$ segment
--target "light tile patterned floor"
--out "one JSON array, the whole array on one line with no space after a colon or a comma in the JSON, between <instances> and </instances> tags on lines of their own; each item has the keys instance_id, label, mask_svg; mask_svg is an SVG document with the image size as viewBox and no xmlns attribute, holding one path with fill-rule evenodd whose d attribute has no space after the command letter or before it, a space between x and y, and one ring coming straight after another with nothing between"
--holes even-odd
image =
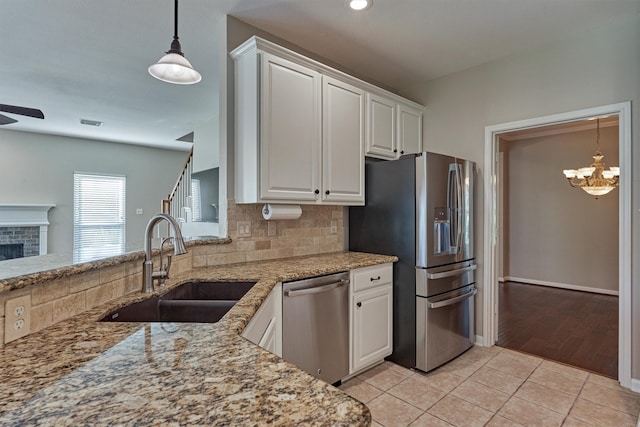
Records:
<instances>
[{"instance_id":1,"label":"light tile patterned floor","mask_svg":"<svg viewBox=\"0 0 640 427\"><path fill-rule=\"evenodd\" d=\"M528 355L495 346L491 348L474 347L458 358L444 366L427 374L386 362L344 383L339 388L369 406L374 421L373 426L393 427L398 426L506 426L635 427L640 413L640 395L624 389L615 381L605 377Z\"/></svg>"}]
</instances>

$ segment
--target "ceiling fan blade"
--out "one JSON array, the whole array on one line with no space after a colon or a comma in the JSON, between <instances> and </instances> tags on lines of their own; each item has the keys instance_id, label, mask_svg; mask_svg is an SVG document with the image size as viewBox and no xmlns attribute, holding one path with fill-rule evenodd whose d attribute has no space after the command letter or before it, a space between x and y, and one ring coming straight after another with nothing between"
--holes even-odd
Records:
<instances>
[{"instance_id":1,"label":"ceiling fan blade","mask_svg":"<svg viewBox=\"0 0 640 427\"><path fill-rule=\"evenodd\" d=\"M0 125L5 125L15 123L18 121L14 119L4 115L0 114Z\"/></svg>"},{"instance_id":2,"label":"ceiling fan blade","mask_svg":"<svg viewBox=\"0 0 640 427\"><path fill-rule=\"evenodd\" d=\"M0 104L0 111L15 114L31 117L35 118L44 119L44 115L41 110L32 108L2 104Z\"/></svg>"}]
</instances>

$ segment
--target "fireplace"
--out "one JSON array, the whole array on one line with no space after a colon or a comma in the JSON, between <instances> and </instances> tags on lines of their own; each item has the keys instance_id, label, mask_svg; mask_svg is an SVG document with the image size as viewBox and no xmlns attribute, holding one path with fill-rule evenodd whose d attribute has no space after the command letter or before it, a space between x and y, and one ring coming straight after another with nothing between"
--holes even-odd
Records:
<instances>
[{"instance_id":1,"label":"fireplace","mask_svg":"<svg viewBox=\"0 0 640 427\"><path fill-rule=\"evenodd\" d=\"M20 258L24 257L24 244L0 244L0 261L11 259Z\"/></svg>"},{"instance_id":2,"label":"fireplace","mask_svg":"<svg viewBox=\"0 0 640 427\"><path fill-rule=\"evenodd\" d=\"M12 204L0 204L0 260L41 255L47 254L47 236L49 223L48 218L48 211L56 205L48 204L47 205L41 204L22 205Z\"/></svg>"}]
</instances>

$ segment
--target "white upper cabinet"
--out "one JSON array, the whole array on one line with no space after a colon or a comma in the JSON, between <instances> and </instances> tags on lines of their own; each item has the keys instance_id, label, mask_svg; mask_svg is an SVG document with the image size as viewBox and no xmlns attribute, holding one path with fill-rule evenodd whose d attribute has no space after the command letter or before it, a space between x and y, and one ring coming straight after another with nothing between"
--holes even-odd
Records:
<instances>
[{"instance_id":1,"label":"white upper cabinet","mask_svg":"<svg viewBox=\"0 0 640 427\"><path fill-rule=\"evenodd\" d=\"M367 150L367 155L375 156L382 158L395 159L397 150L396 143L396 102L392 99L377 94L367 93L367 100L368 115L367 120L367 138L366 142Z\"/></svg>"},{"instance_id":2,"label":"white upper cabinet","mask_svg":"<svg viewBox=\"0 0 640 427\"><path fill-rule=\"evenodd\" d=\"M423 151L422 142L422 126L423 108L417 104L396 98L370 93L367 97L368 114L367 120L366 156L394 160L405 154L411 154Z\"/></svg>"},{"instance_id":3,"label":"white upper cabinet","mask_svg":"<svg viewBox=\"0 0 640 427\"><path fill-rule=\"evenodd\" d=\"M422 110L419 105L289 50L257 37L253 37L231 52L235 64L235 203L289 203L343 205L364 205L364 155L391 159L397 158L406 146L410 153L421 151L421 139Z\"/></svg>"},{"instance_id":4,"label":"white upper cabinet","mask_svg":"<svg viewBox=\"0 0 640 427\"><path fill-rule=\"evenodd\" d=\"M317 197L315 191L320 188L320 166L321 118L320 113L321 89L321 77L317 72L267 53L263 53L261 64L262 71L260 115L262 123L260 139L260 200L315 201Z\"/></svg>"},{"instance_id":5,"label":"white upper cabinet","mask_svg":"<svg viewBox=\"0 0 640 427\"><path fill-rule=\"evenodd\" d=\"M235 167L236 203L257 203L261 202L348 205L364 205L364 91L351 83L349 76L333 76L320 64L273 44L254 37L236 49L231 55L235 61L236 121Z\"/></svg>"},{"instance_id":6,"label":"white upper cabinet","mask_svg":"<svg viewBox=\"0 0 640 427\"><path fill-rule=\"evenodd\" d=\"M364 153L365 113L365 91L336 79L324 75L322 79L323 97L323 112L322 116L323 130L322 146L323 150L322 162L323 166L322 181L322 199L328 202L333 202L357 205L364 204Z\"/></svg>"},{"instance_id":7,"label":"white upper cabinet","mask_svg":"<svg viewBox=\"0 0 640 427\"><path fill-rule=\"evenodd\" d=\"M423 151L422 136L422 126L423 110L404 103L398 103L397 108L397 139L400 155L418 153Z\"/></svg>"}]
</instances>

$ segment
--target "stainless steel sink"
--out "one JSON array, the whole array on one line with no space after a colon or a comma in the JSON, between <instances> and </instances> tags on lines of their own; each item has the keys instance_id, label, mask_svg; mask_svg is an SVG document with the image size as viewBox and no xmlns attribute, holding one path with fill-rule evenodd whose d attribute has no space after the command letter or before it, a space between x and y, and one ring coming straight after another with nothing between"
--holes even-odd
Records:
<instances>
[{"instance_id":1,"label":"stainless steel sink","mask_svg":"<svg viewBox=\"0 0 640 427\"><path fill-rule=\"evenodd\" d=\"M181 322L214 323L220 320L233 306L243 296L251 289L255 282L188 282L175 288L160 296L150 298L146 300L123 307L105 316L101 321L130 322Z\"/></svg>"}]
</instances>

